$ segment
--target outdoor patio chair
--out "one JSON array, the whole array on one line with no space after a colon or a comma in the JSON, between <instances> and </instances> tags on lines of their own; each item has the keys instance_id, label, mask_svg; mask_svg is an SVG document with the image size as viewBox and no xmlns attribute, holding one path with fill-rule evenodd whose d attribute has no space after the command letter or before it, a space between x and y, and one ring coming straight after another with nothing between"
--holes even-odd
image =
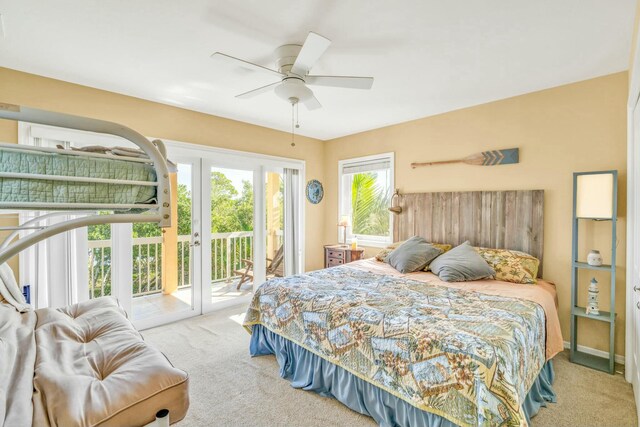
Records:
<instances>
[{"instance_id":1,"label":"outdoor patio chair","mask_svg":"<svg viewBox=\"0 0 640 427\"><path fill-rule=\"evenodd\" d=\"M282 266L284 257L283 250L283 245L281 245L273 258L266 258L267 262L266 273L267 278L272 277L283 277L283 271ZM242 275L241 276L237 286L237 291L246 282L252 282L254 277L253 270L253 261L248 259L242 259L244 266L241 270L234 270L234 274Z\"/></svg>"}]
</instances>

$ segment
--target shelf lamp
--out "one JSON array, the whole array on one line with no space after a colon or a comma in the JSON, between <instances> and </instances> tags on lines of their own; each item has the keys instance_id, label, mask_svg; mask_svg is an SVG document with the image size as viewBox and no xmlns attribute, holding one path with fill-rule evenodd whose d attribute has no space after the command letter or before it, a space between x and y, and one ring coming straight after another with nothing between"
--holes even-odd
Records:
<instances>
[{"instance_id":1,"label":"shelf lamp","mask_svg":"<svg viewBox=\"0 0 640 427\"><path fill-rule=\"evenodd\" d=\"M617 182L618 172L614 170L588 172L577 172L573 174L573 205L572 250L570 350L570 361L613 374L615 367L615 359L614 344L616 317L615 309L616 289L616 250L617 228ZM581 262L579 258L580 253L579 232L581 220L604 221L610 222L611 234L611 252L609 265L602 264L601 256L593 250L587 257L587 262ZM595 356L579 350L578 341L579 324L578 320L584 317L598 321L607 323L609 331L609 347L607 357ZM592 270L608 271L610 278L609 294L610 312L600 311L598 305L599 288L595 277L591 281L588 292L588 303L586 307L579 306L580 282L580 271L585 269Z\"/></svg>"},{"instance_id":2,"label":"shelf lamp","mask_svg":"<svg viewBox=\"0 0 640 427\"><path fill-rule=\"evenodd\" d=\"M350 225L350 217L346 215L342 215L339 222L337 227L343 227L343 244L347 245L347 229Z\"/></svg>"},{"instance_id":3,"label":"shelf lamp","mask_svg":"<svg viewBox=\"0 0 640 427\"><path fill-rule=\"evenodd\" d=\"M388 208L389 211L396 215L402 213L402 208L399 204L400 194L399 189L396 189L394 193L391 198L391 207ZM394 198L396 202L394 205Z\"/></svg>"},{"instance_id":4,"label":"shelf lamp","mask_svg":"<svg viewBox=\"0 0 640 427\"><path fill-rule=\"evenodd\" d=\"M598 220L609 219L613 219L614 205L614 174L610 172L605 172L601 173L587 174L578 175L576 185L576 217L581 218Z\"/></svg>"}]
</instances>

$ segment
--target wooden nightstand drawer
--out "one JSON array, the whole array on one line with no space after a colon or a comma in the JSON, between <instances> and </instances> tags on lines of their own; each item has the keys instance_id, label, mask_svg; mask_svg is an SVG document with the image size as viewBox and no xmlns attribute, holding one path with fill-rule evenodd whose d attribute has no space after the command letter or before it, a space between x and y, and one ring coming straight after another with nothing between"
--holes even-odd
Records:
<instances>
[{"instance_id":1,"label":"wooden nightstand drawer","mask_svg":"<svg viewBox=\"0 0 640 427\"><path fill-rule=\"evenodd\" d=\"M344 264L344 261L341 259L333 258L329 258L328 261L328 267L331 267L340 265Z\"/></svg>"},{"instance_id":2,"label":"wooden nightstand drawer","mask_svg":"<svg viewBox=\"0 0 640 427\"><path fill-rule=\"evenodd\" d=\"M327 249L327 254L328 258L332 258L344 260L344 251L328 250Z\"/></svg>"}]
</instances>

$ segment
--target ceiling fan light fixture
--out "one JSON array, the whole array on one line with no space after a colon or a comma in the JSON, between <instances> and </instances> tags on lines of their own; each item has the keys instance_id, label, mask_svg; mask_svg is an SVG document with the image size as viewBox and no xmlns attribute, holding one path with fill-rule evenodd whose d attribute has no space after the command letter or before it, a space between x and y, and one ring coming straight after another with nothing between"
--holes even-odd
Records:
<instances>
[{"instance_id":1,"label":"ceiling fan light fixture","mask_svg":"<svg viewBox=\"0 0 640 427\"><path fill-rule=\"evenodd\" d=\"M296 78L287 78L282 81L282 83L275 87L274 91L279 98L291 103L291 99L294 98L303 103L313 96L313 92L305 85L303 80Z\"/></svg>"}]
</instances>

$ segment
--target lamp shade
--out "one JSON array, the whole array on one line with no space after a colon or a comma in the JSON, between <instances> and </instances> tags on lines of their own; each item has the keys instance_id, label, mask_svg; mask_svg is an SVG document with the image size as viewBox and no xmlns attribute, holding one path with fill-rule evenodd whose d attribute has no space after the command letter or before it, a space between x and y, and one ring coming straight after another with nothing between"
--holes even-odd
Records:
<instances>
[{"instance_id":1,"label":"lamp shade","mask_svg":"<svg viewBox=\"0 0 640 427\"><path fill-rule=\"evenodd\" d=\"M613 216L614 178L614 173L599 173L595 174L583 174L577 176L576 189L576 215L578 218L611 219Z\"/></svg>"},{"instance_id":2,"label":"lamp shade","mask_svg":"<svg viewBox=\"0 0 640 427\"><path fill-rule=\"evenodd\" d=\"M341 226L346 227L350 226L350 217L346 215L342 215L344 216L341 216L340 221L338 225Z\"/></svg>"}]
</instances>

